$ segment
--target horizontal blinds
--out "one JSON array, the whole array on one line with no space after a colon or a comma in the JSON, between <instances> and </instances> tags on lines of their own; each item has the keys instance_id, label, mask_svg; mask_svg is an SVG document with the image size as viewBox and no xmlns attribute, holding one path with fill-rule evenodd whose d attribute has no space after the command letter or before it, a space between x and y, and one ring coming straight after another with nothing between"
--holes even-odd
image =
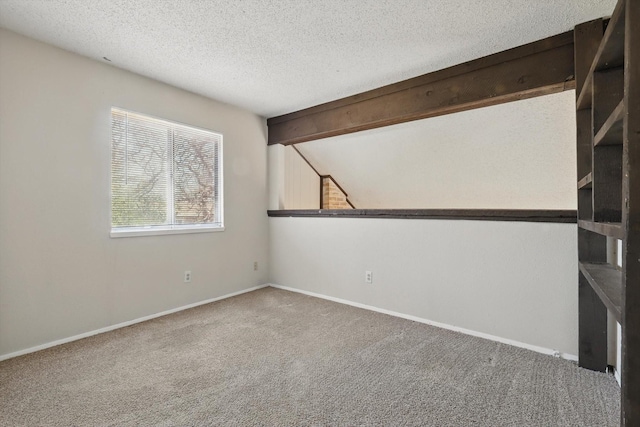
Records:
<instances>
[{"instance_id":1,"label":"horizontal blinds","mask_svg":"<svg viewBox=\"0 0 640 427\"><path fill-rule=\"evenodd\" d=\"M220 216L217 212L219 203L216 181L217 173L219 137L213 133L182 127L174 128L173 147L174 201L174 216L176 224L205 223L212 223Z\"/></svg>"},{"instance_id":2,"label":"horizontal blinds","mask_svg":"<svg viewBox=\"0 0 640 427\"><path fill-rule=\"evenodd\" d=\"M221 168L219 154L221 150L222 136L216 133L165 121L118 109L112 109L112 228L133 227L158 227L208 224L222 226L222 211L219 187Z\"/></svg>"}]
</instances>

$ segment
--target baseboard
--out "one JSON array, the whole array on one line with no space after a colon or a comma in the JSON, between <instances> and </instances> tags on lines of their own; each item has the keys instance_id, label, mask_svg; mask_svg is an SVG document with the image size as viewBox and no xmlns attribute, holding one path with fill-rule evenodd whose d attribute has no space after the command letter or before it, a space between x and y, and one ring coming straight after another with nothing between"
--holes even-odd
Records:
<instances>
[{"instance_id":1,"label":"baseboard","mask_svg":"<svg viewBox=\"0 0 640 427\"><path fill-rule=\"evenodd\" d=\"M270 286L269 284L265 284L217 297L179 307L150 315L131 320L106 327L69 337L10 353L4 355L0 355L0 361L9 359L42 350L52 347L100 334L146 321L188 309L236 296Z\"/></svg>"},{"instance_id":2,"label":"baseboard","mask_svg":"<svg viewBox=\"0 0 640 427\"><path fill-rule=\"evenodd\" d=\"M415 316L392 311L343 299L289 287L275 284L270 284L270 286L275 288L303 294L347 305L397 317L453 331L505 344L530 350L539 353L549 355L576 362L578 361L578 356L566 353L562 353L556 350L550 349L521 342L492 335L463 328L425 319Z\"/></svg>"}]
</instances>

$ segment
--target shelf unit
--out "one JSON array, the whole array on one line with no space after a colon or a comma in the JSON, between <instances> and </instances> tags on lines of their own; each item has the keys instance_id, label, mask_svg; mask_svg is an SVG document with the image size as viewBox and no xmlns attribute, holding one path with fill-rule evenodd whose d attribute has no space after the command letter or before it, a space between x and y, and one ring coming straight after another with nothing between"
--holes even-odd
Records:
<instances>
[{"instance_id":1,"label":"shelf unit","mask_svg":"<svg viewBox=\"0 0 640 427\"><path fill-rule=\"evenodd\" d=\"M607 313L622 325L621 384L621 426L640 426L640 0L619 0L608 22L601 19L577 25L574 32L576 95L578 224L579 284L579 365L588 369L605 371L607 367ZM622 265L618 266L617 261L607 260L607 246L617 245L616 239L622 241Z\"/></svg>"}]
</instances>

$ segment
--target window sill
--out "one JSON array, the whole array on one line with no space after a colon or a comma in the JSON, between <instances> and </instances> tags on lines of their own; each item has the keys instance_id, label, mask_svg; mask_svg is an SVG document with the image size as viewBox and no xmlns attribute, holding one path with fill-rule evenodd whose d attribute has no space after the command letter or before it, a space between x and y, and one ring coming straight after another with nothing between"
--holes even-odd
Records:
<instances>
[{"instance_id":1,"label":"window sill","mask_svg":"<svg viewBox=\"0 0 640 427\"><path fill-rule=\"evenodd\" d=\"M179 227L175 226L159 227L147 227L129 228L111 229L110 236L112 238L135 237L159 235L182 234L203 233L224 231L224 226L216 226L208 225L206 226L195 226Z\"/></svg>"}]
</instances>

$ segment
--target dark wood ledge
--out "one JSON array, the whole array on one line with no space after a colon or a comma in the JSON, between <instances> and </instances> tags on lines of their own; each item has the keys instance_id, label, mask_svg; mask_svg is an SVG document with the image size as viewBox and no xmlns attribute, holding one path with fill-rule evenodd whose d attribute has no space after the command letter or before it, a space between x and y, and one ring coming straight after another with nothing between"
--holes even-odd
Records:
<instances>
[{"instance_id":1,"label":"dark wood ledge","mask_svg":"<svg viewBox=\"0 0 640 427\"><path fill-rule=\"evenodd\" d=\"M380 218L403 219L431 219L464 220L511 221L534 222L569 223L577 223L576 210L521 210L499 209L363 209L329 210L313 209L315 210L268 210L268 217L329 217L352 218Z\"/></svg>"}]
</instances>

